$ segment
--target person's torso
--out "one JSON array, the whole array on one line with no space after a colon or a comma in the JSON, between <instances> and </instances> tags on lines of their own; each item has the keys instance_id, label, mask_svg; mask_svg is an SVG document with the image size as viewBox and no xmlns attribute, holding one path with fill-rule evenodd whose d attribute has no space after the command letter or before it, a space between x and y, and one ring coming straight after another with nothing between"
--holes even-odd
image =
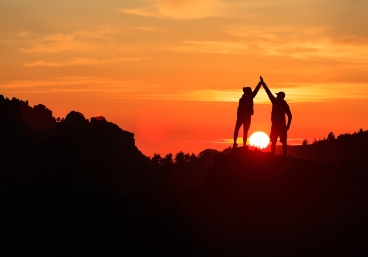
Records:
<instances>
[{"instance_id":1,"label":"person's torso","mask_svg":"<svg viewBox=\"0 0 368 257\"><path fill-rule=\"evenodd\" d=\"M250 116L254 114L254 107L253 98L250 96L243 95L241 99L240 97L238 109L237 111L238 117L241 116Z\"/></svg>"},{"instance_id":2,"label":"person's torso","mask_svg":"<svg viewBox=\"0 0 368 257\"><path fill-rule=\"evenodd\" d=\"M289 109L289 107L285 100L279 100L275 99L277 100L273 102L272 109L271 120L272 122L281 123L286 123L286 116L285 118L286 113Z\"/></svg>"}]
</instances>

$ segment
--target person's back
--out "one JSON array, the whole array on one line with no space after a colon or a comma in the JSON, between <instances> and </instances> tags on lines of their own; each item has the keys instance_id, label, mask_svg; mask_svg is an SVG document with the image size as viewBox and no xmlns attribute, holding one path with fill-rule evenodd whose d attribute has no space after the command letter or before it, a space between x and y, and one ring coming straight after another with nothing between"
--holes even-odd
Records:
<instances>
[{"instance_id":1,"label":"person's back","mask_svg":"<svg viewBox=\"0 0 368 257\"><path fill-rule=\"evenodd\" d=\"M248 116L248 115L250 116L254 114L254 110L253 95L250 93L244 93L242 97L239 100L239 105L237 111L237 116L239 117Z\"/></svg>"},{"instance_id":2,"label":"person's back","mask_svg":"<svg viewBox=\"0 0 368 257\"><path fill-rule=\"evenodd\" d=\"M272 101L272 105L271 122L275 122L279 124L285 124L286 127L286 114L290 112L290 110L289 106L285 100L276 98L276 99Z\"/></svg>"}]
</instances>

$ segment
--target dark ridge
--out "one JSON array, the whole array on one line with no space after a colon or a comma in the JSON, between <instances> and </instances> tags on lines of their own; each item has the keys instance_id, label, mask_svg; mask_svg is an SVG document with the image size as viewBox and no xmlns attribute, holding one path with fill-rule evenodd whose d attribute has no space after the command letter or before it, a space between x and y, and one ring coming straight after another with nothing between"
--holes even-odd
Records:
<instances>
[{"instance_id":1,"label":"dark ridge","mask_svg":"<svg viewBox=\"0 0 368 257\"><path fill-rule=\"evenodd\" d=\"M80 112L72 111L63 119L55 119L46 107L29 107L27 102L0 97L0 205L1 241L3 246L0 251L3 256L40 254L50 256L71 254L108 256L112 255L133 256L289 256L367 256L365 235L367 231L368 198L367 185L368 163L364 156L355 154L335 165L330 163L272 155L240 148L222 154L209 148L197 155L180 152L175 155L145 157L135 145L134 134L123 130L101 117L86 119Z\"/></svg>"},{"instance_id":2,"label":"dark ridge","mask_svg":"<svg viewBox=\"0 0 368 257\"><path fill-rule=\"evenodd\" d=\"M252 151L237 149L229 154L216 156L215 161L199 190L178 196L181 209L195 233L213 256L343 256L351 255L360 256L367 254L366 241L368 205L368 160L352 160L344 162L338 167L325 162L314 162L291 157L275 156L257 151Z\"/></svg>"},{"instance_id":3,"label":"dark ridge","mask_svg":"<svg viewBox=\"0 0 368 257\"><path fill-rule=\"evenodd\" d=\"M135 147L134 134L121 129L116 125L100 118L87 120L81 113L73 111L58 122L47 108L43 108L40 115L33 113L35 108L25 107L39 123L48 125L31 126L20 109L29 105L17 99L6 99L0 96L0 175L1 241L2 247L0 251L4 256L41 254L51 256L72 254L107 256L113 255L130 256L145 256L153 254L163 256L197 256L206 256L206 251L197 241L180 215L168 208L164 214L158 215L151 203L155 186L151 181L149 160Z\"/></svg>"},{"instance_id":4,"label":"dark ridge","mask_svg":"<svg viewBox=\"0 0 368 257\"><path fill-rule=\"evenodd\" d=\"M298 146L288 146L288 154L296 158L309 159L315 161L324 161L332 163L337 165L343 161L347 161L354 158L363 159L368 159L368 131L363 131L365 130L361 129L359 131L352 134L342 134L336 137L334 135L332 131L329 135L323 140L316 141L311 144L307 144ZM277 150L278 155L282 153L281 146Z\"/></svg>"}]
</instances>

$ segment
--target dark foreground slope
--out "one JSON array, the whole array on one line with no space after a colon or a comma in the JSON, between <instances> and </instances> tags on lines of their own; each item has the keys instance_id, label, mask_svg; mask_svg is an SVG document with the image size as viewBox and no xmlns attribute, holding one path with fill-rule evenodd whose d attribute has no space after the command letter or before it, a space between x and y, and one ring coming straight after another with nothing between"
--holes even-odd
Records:
<instances>
[{"instance_id":1,"label":"dark foreground slope","mask_svg":"<svg viewBox=\"0 0 368 257\"><path fill-rule=\"evenodd\" d=\"M338 167L325 163L318 163L289 157L275 156L265 153L238 149L234 152L226 155L218 155L215 159L215 165L211 168L207 177L199 190L180 196L181 209L185 214L192 228L209 251L215 256L350 256L366 256L368 250L366 246L367 242L368 222L368 162L364 160L343 162Z\"/></svg>"},{"instance_id":2,"label":"dark foreground slope","mask_svg":"<svg viewBox=\"0 0 368 257\"><path fill-rule=\"evenodd\" d=\"M366 240L367 226L367 179L368 165L366 159L361 157L341 162L337 167L331 164L278 156L240 149L228 154L218 154L212 150L204 151L201 156L186 163L169 163L156 166L135 147L134 135L103 119L86 119L79 112L71 112L64 120L58 121L52 117L52 112L43 106L30 108L27 103L14 99L0 99L0 256L34 254L52 256L58 255L137 256L317 256L367 256Z\"/></svg>"}]
</instances>

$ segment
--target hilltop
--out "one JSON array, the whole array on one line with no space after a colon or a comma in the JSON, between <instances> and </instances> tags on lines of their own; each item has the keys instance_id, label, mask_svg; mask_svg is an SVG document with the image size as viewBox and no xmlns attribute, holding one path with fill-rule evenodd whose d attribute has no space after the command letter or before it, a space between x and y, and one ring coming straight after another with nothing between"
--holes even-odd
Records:
<instances>
[{"instance_id":1,"label":"hilltop","mask_svg":"<svg viewBox=\"0 0 368 257\"><path fill-rule=\"evenodd\" d=\"M368 213L368 160L355 160L342 162L338 167L325 162L315 163L309 160L296 159L292 157L275 156L257 151L250 151L243 149L238 149L229 154L216 156L215 163L209 170L208 175L198 190L178 197L180 203L180 207L194 231L214 256L242 256L246 254L253 256L343 256L351 254L355 256L364 256L368 223L366 218Z\"/></svg>"},{"instance_id":2,"label":"hilltop","mask_svg":"<svg viewBox=\"0 0 368 257\"><path fill-rule=\"evenodd\" d=\"M133 133L124 130L102 117L87 119L80 112L72 111L63 119L53 117L51 111L41 104L31 108L24 100L0 98L0 161L1 165L0 182L2 214L3 243L10 252L23 254L32 252L45 254L69 253L109 255L118 254L133 256L159 255L166 256L260 256L281 255L285 256L366 255L365 240L368 224L366 219L368 212L367 202L368 162L361 142L365 142L366 132L359 132L341 143L339 138L320 143L304 146L305 152L295 151L302 158L275 156L255 150L240 148L220 152L208 149L196 156L180 152L175 155L145 157L136 146ZM312 161L308 154L312 154L324 161ZM348 146L350 151L348 156L342 155ZM327 149L334 149L334 154L330 154Z\"/></svg>"}]
</instances>

